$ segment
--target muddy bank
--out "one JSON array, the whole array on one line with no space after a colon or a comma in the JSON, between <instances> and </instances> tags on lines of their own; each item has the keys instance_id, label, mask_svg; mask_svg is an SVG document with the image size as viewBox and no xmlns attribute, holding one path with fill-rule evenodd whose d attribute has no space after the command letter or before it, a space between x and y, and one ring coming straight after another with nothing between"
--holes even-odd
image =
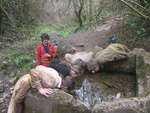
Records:
<instances>
[{"instance_id":1,"label":"muddy bank","mask_svg":"<svg viewBox=\"0 0 150 113\"><path fill-rule=\"evenodd\" d=\"M104 46L109 43L109 37L115 34L121 26L121 24L122 18L118 17L112 17L106 20L102 23L100 25L96 26L94 30L92 30L85 32L81 32L73 34L70 35L66 41L68 43L74 47L78 50L81 51L85 50L89 50L93 49L96 45L99 46L103 47Z\"/></svg>"}]
</instances>

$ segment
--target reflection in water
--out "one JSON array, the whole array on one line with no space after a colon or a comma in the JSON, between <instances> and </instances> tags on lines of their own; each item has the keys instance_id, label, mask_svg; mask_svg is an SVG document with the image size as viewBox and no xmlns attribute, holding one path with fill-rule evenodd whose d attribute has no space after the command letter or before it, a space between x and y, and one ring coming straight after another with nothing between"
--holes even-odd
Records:
<instances>
[{"instance_id":1,"label":"reflection in water","mask_svg":"<svg viewBox=\"0 0 150 113\"><path fill-rule=\"evenodd\" d=\"M91 84L88 79L85 79L82 84L81 88L77 90L75 90L75 93L80 100L89 108L93 107L95 104L101 103L104 99L100 91L101 90L97 88L93 89Z\"/></svg>"}]
</instances>

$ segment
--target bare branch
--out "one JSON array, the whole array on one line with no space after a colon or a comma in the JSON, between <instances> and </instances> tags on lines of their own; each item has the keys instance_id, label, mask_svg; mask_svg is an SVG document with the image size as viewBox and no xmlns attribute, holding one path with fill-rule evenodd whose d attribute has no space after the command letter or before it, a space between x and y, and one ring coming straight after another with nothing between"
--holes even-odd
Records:
<instances>
[{"instance_id":1,"label":"bare branch","mask_svg":"<svg viewBox=\"0 0 150 113\"><path fill-rule=\"evenodd\" d=\"M130 4L124 0L119 0L122 2L134 11L138 14L146 19L150 20L150 17L137 10L137 9Z\"/></svg>"},{"instance_id":2,"label":"bare branch","mask_svg":"<svg viewBox=\"0 0 150 113\"><path fill-rule=\"evenodd\" d=\"M78 19L80 27L81 25L82 27L83 21L82 23L82 18L81 15L82 17L82 12L84 5L84 0L79 0L79 5L76 5L78 4L74 1L76 0L71 1L73 2L74 10L75 14Z\"/></svg>"},{"instance_id":3,"label":"bare branch","mask_svg":"<svg viewBox=\"0 0 150 113\"><path fill-rule=\"evenodd\" d=\"M11 23L13 23L13 22L6 10L0 5L0 8L2 11L4 13Z\"/></svg>"},{"instance_id":4,"label":"bare branch","mask_svg":"<svg viewBox=\"0 0 150 113\"><path fill-rule=\"evenodd\" d=\"M144 10L148 10L147 9L138 3L132 0L127 0L130 2L138 6Z\"/></svg>"}]
</instances>

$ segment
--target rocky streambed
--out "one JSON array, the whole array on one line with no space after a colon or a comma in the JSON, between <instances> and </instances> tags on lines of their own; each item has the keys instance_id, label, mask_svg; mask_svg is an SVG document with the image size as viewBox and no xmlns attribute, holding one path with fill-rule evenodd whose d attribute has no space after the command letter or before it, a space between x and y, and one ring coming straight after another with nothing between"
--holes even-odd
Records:
<instances>
[{"instance_id":1,"label":"rocky streambed","mask_svg":"<svg viewBox=\"0 0 150 113\"><path fill-rule=\"evenodd\" d=\"M27 96L25 103L26 106L25 113L149 113L150 111L150 107L149 109L150 103L150 96L143 97L139 98L138 97L132 98L121 99L110 102L103 102L99 104L96 104L92 109L88 109L82 102L73 98L73 96L66 93L62 91L56 91L56 93L55 93L48 98L46 98L38 94L35 94L30 92Z\"/></svg>"},{"instance_id":2,"label":"rocky streambed","mask_svg":"<svg viewBox=\"0 0 150 113\"><path fill-rule=\"evenodd\" d=\"M129 58L127 60L117 63L117 62L113 64L113 63L108 64L103 67L103 70L107 71L107 73L102 73L102 71L98 73L95 75L85 75L81 77L78 78L76 88L77 90L81 90L83 85L84 80L86 79L87 86L87 90L89 88L93 89L92 92L100 91L100 96L104 97L102 101L98 103L92 100L92 105L89 110L89 108L85 103L82 98L71 96L73 95L63 92L65 91L58 90L48 98L42 96L34 92L30 92L27 96L26 100L25 101L25 113L150 113L150 93L149 95L150 89L150 53L146 52L142 49L134 49L131 53ZM90 99L95 99L93 98L97 96L92 96L94 97ZM89 86L89 84L90 83L93 85ZM85 93L88 94L88 92ZM119 92L119 97L118 95Z\"/></svg>"},{"instance_id":3,"label":"rocky streambed","mask_svg":"<svg viewBox=\"0 0 150 113\"><path fill-rule=\"evenodd\" d=\"M126 99L125 101L125 98L135 97L136 89L135 79L135 75L128 74L114 73L104 73L104 72L100 74L98 73L94 75L84 75L80 77L76 80L76 86L75 91L76 95L72 95L64 92L65 91L56 90L55 93L48 98L42 96L33 91L30 92L27 97L25 103L26 106L25 113L60 113L58 112L65 113L89 113L93 112L100 113L104 113L96 110L107 110L106 105L110 110L112 106L116 106L116 108L119 104L123 104L123 106L128 106L132 99ZM120 92L120 97L117 97L117 93L118 95ZM123 101L120 100L124 99L123 100ZM133 110L128 110L131 111Z\"/></svg>"},{"instance_id":4,"label":"rocky streambed","mask_svg":"<svg viewBox=\"0 0 150 113\"><path fill-rule=\"evenodd\" d=\"M83 102L88 108L92 108L95 104L100 104L103 102L109 102L120 99L120 98L124 98L135 97L136 95L136 82L135 75L130 74L114 73L109 73L103 72L92 75L85 75L81 77L76 80L76 87L74 91L75 93L75 97Z\"/></svg>"}]
</instances>

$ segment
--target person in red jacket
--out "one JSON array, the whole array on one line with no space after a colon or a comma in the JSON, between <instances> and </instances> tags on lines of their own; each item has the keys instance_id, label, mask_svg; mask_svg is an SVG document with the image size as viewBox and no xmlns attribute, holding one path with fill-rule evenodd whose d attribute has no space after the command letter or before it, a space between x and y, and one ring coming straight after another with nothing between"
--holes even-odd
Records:
<instances>
[{"instance_id":1,"label":"person in red jacket","mask_svg":"<svg viewBox=\"0 0 150 113\"><path fill-rule=\"evenodd\" d=\"M57 48L51 43L49 41L49 35L45 33L41 35L41 40L42 42L37 45L36 48L36 64L38 65L49 66L50 63L52 59L56 56L57 52Z\"/></svg>"}]
</instances>

